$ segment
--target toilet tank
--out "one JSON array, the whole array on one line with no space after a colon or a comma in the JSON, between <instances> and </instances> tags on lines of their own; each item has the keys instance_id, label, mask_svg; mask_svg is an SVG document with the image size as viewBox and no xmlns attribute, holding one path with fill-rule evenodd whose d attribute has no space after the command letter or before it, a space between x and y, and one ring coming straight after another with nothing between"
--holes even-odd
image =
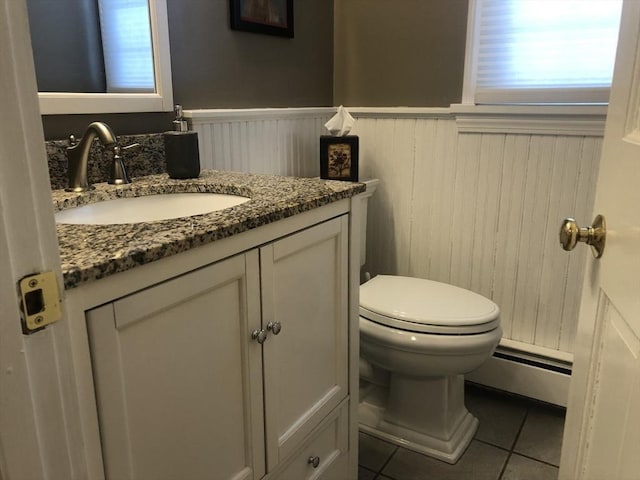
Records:
<instances>
[{"instance_id":1,"label":"toilet tank","mask_svg":"<svg viewBox=\"0 0 640 480\"><path fill-rule=\"evenodd\" d=\"M379 179L370 179L368 180L361 180L360 182L366 184L366 191L358 196L362 200L361 217L361 234L360 257L360 267L364 265L366 258L366 243L368 200L374 194L380 182Z\"/></svg>"}]
</instances>

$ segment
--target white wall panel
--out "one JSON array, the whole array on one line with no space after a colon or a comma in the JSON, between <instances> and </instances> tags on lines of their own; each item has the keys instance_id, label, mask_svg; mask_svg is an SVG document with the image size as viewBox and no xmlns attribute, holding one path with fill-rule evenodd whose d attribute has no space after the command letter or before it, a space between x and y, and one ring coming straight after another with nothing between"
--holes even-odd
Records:
<instances>
[{"instance_id":1,"label":"white wall panel","mask_svg":"<svg viewBox=\"0 0 640 480\"><path fill-rule=\"evenodd\" d=\"M432 122L416 122L416 134L415 157L411 188L415 192L425 192L415 196L412 206L411 222L412 226L411 238L422 239L424 241L414 241L410 243L409 256L412 260L408 267L408 274L412 276L418 271L424 271L430 268L430 249L424 247L429 243L432 243L436 232L428 228L437 212L433 209L429 209L430 194L434 192L438 184L442 179L443 168L439 172L433 171L428 174L430 165L426 159L435 157L436 153L434 147L439 124L436 120Z\"/></svg>"},{"instance_id":2,"label":"white wall panel","mask_svg":"<svg viewBox=\"0 0 640 480\"><path fill-rule=\"evenodd\" d=\"M226 116L218 110L202 111L194 110L185 112L191 119L192 129L198 132L201 164L201 168L310 177L319 175L319 136L327 133L324 125L331 115L331 109L306 109L303 115L299 109L267 109L257 114L253 111L243 114L243 110L232 110Z\"/></svg>"},{"instance_id":3,"label":"white wall panel","mask_svg":"<svg viewBox=\"0 0 640 480\"><path fill-rule=\"evenodd\" d=\"M383 273L409 275L447 282L475 291L493 299L501 308L505 338L550 349L571 352L578 315L586 248L570 254L561 250L556 236L560 223L565 216L574 215L580 224L590 223L602 138L597 136L524 134L520 133L459 133L453 116L448 116L439 109L432 116L426 111L412 117L405 112L395 115L387 109L377 114L370 109L360 115L352 133L360 135L360 178L380 178L380 186L369 207L366 269L373 274ZM319 136L326 133L323 125L332 113L327 109L273 109L275 113L243 118L236 111L226 119L221 113L208 120L204 114L192 119L195 130L199 132L202 166L206 168L316 177L319 173Z\"/></svg>"},{"instance_id":4,"label":"white wall panel","mask_svg":"<svg viewBox=\"0 0 640 480\"><path fill-rule=\"evenodd\" d=\"M380 193L370 209L367 257L367 269L373 273L407 274L451 283L491 297L501 307L505 338L552 349L570 352L577 320L584 262L583 252L577 251L570 255L560 249L558 231L562 218L572 215L585 224L591 220L594 188L601 145L600 137L490 133L458 133L453 118L415 118L416 139L388 135L400 131L407 119L359 118L355 130L364 146L360 160L363 176L381 178ZM396 231L394 244L381 230L392 225ZM408 248L408 258L401 252L393 252L394 248ZM403 183L401 178L411 174L411 182ZM397 144L402 139L410 144L404 148ZM407 203L411 211L408 220L405 212ZM410 232L406 241L399 232ZM389 262L394 258L403 258L402 262Z\"/></svg>"}]
</instances>

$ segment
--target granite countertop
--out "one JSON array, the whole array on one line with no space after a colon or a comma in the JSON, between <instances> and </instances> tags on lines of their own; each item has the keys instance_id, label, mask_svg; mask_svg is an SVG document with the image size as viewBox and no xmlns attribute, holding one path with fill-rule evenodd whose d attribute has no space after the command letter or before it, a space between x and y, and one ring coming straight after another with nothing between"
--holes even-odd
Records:
<instances>
[{"instance_id":1,"label":"granite countertop","mask_svg":"<svg viewBox=\"0 0 640 480\"><path fill-rule=\"evenodd\" d=\"M137 178L129 185L117 186L100 183L94 185L95 189L84 193L72 193L61 190L52 191L54 210L58 211L103 200L166 193L222 193L240 195L252 198L249 202L220 211L168 220L114 225L80 225L56 224L65 290L120 272L282 219L364 192L366 188L364 184L307 178L288 177L204 170L198 179L174 180L163 174Z\"/></svg>"}]
</instances>

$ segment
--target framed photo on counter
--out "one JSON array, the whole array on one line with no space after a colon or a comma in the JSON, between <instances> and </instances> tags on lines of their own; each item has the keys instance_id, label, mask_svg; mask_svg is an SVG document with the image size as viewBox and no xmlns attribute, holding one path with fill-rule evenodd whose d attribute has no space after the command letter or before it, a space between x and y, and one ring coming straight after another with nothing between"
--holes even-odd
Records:
<instances>
[{"instance_id":1,"label":"framed photo on counter","mask_svg":"<svg viewBox=\"0 0 640 480\"><path fill-rule=\"evenodd\" d=\"M320 164L321 178L325 179L351 181L358 181L358 164L359 142L359 137L354 135L340 136L327 136L320 136Z\"/></svg>"}]
</instances>

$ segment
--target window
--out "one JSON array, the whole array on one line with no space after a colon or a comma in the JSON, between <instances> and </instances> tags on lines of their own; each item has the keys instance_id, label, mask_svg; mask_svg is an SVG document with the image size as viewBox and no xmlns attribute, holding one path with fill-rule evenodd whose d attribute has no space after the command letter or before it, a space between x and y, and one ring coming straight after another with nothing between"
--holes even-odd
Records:
<instances>
[{"instance_id":1,"label":"window","mask_svg":"<svg viewBox=\"0 0 640 480\"><path fill-rule=\"evenodd\" d=\"M471 0L463 103L471 104L500 105L509 104L607 104L616 50L622 0Z\"/></svg>"},{"instance_id":2,"label":"window","mask_svg":"<svg viewBox=\"0 0 640 480\"><path fill-rule=\"evenodd\" d=\"M155 87L148 0L98 0L99 8L107 92L155 92Z\"/></svg>"}]
</instances>

